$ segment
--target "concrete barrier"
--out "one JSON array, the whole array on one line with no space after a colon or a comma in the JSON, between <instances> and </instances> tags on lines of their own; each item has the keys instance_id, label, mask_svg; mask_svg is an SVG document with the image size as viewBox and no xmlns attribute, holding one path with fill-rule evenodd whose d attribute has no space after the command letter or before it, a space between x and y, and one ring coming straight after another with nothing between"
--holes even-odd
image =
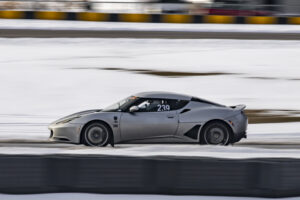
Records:
<instances>
[{"instance_id":1,"label":"concrete barrier","mask_svg":"<svg viewBox=\"0 0 300 200\"><path fill-rule=\"evenodd\" d=\"M234 16L212 15L198 15L176 14L150 14L128 13L107 13L85 12L68 12L46 11L23 11L5 10L0 12L0 18L9 19L34 19L57 20L80 20L84 21L123 22L136 22L169 23L209 23L232 24L300 24L300 17L293 16L293 17L286 16L282 17L276 16Z\"/></svg>"},{"instance_id":2,"label":"concrete barrier","mask_svg":"<svg viewBox=\"0 0 300 200\"><path fill-rule=\"evenodd\" d=\"M81 192L104 193L159 194L188 195L221 195L240 196L263 197L287 197L300 195L300 160L294 159L244 159L246 160L232 159L202 158L184 157L133 157L66 155L46 155L42 156L28 155L2 155L0 158L0 192L18 194L53 192Z\"/></svg>"}]
</instances>

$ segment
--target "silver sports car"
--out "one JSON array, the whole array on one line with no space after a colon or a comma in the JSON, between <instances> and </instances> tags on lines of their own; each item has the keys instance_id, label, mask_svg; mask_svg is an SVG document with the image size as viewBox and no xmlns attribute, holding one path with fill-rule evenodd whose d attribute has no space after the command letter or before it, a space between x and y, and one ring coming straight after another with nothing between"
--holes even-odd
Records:
<instances>
[{"instance_id":1,"label":"silver sports car","mask_svg":"<svg viewBox=\"0 0 300 200\"><path fill-rule=\"evenodd\" d=\"M104 109L90 110L73 114L60 119L50 124L49 128L51 132L50 137L50 141L56 141L83 144L91 146L105 146L109 144L113 145L119 143L192 143L220 145L225 145L237 142L242 138L246 138L246 132L248 120L244 112L245 105L238 105L229 107L192 96L166 92L146 92L133 95L110 106Z\"/></svg>"}]
</instances>

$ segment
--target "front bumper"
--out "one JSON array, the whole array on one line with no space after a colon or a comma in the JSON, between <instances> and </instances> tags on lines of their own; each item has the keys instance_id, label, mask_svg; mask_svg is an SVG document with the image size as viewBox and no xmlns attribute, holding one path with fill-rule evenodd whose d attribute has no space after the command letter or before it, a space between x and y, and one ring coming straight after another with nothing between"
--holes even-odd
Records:
<instances>
[{"instance_id":1,"label":"front bumper","mask_svg":"<svg viewBox=\"0 0 300 200\"><path fill-rule=\"evenodd\" d=\"M234 134L234 136L232 140L232 143L238 142L239 141L243 138L247 138L247 132L245 131L246 132L237 133L239 134Z\"/></svg>"},{"instance_id":2,"label":"front bumper","mask_svg":"<svg viewBox=\"0 0 300 200\"><path fill-rule=\"evenodd\" d=\"M82 126L81 124L77 124L67 123L65 124L53 124L49 125L50 135L49 140L52 141L59 142L76 143L80 143L80 134Z\"/></svg>"}]
</instances>

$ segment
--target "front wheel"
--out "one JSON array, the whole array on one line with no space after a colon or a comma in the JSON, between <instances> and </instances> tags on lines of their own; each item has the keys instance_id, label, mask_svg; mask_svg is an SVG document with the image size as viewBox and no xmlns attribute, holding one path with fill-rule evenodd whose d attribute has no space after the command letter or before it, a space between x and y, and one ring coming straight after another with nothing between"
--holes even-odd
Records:
<instances>
[{"instance_id":1,"label":"front wheel","mask_svg":"<svg viewBox=\"0 0 300 200\"><path fill-rule=\"evenodd\" d=\"M203 139L205 144L218 145L226 145L229 143L230 139L230 130L224 123L218 122L213 122L204 127L203 134Z\"/></svg>"},{"instance_id":2,"label":"front wheel","mask_svg":"<svg viewBox=\"0 0 300 200\"><path fill-rule=\"evenodd\" d=\"M94 122L86 126L83 133L84 144L88 146L96 146L103 147L107 145L109 141L110 137L110 131L108 127L104 124L100 122Z\"/></svg>"}]
</instances>

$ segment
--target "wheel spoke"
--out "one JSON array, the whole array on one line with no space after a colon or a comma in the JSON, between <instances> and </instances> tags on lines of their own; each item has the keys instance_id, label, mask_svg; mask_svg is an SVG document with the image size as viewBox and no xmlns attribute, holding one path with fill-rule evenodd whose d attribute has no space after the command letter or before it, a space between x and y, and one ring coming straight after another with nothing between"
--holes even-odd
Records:
<instances>
[{"instance_id":1,"label":"wheel spoke","mask_svg":"<svg viewBox=\"0 0 300 200\"><path fill-rule=\"evenodd\" d=\"M221 144L226 144L228 140L229 136L228 132L226 128L217 124L213 124L215 125L212 125L206 129L204 135L205 133L204 138L207 144L212 144L216 145Z\"/></svg>"},{"instance_id":2,"label":"wheel spoke","mask_svg":"<svg viewBox=\"0 0 300 200\"><path fill-rule=\"evenodd\" d=\"M87 129L85 135L87 143L92 146L104 146L107 141L108 137L108 133L107 128L101 125L95 125L88 128Z\"/></svg>"}]
</instances>

